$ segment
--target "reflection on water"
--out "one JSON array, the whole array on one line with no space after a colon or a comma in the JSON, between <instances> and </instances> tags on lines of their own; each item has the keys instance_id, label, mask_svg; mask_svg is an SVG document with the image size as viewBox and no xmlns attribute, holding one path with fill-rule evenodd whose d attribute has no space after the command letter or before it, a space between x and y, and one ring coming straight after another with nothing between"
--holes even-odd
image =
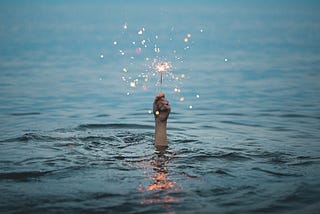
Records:
<instances>
[{"instance_id":1,"label":"reflection on water","mask_svg":"<svg viewBox=\"0 0 320 214\"><path fill-rule=\"evenodd\" d=\"M163 208L168 209L170 204L180 202L179 198L170 195L170 194L180 192L182 191L182 187L177 182L172 180L170 176L170 169L169 164L170 160L175 156L175 152L167 151L167 147L157 147L155 152L152 158L147 162L147 166L146 170L149 170L151 167L151 175L148 176L153 183L148 186L144 187L143 185L140 185L139 190L146 193L150 192L151 195L146 194L148 198L141 200L140 203L144 205L153 204L160 204ZM174 211L169 213L175 213Z\"/></svg>"},{"instance_id":2,"label":"reflection on water","mask_svg":"<svg viewBox=\"0 0 320 214\"><path fill-rule=\"evenodd\" d=\"M320 59L320 6L319 1L249 1L204 1L200 3L186 0L181 8L181 1L136 2L122 1L58 1L54 3L35 1L2 1L0 6L0 213L163 213L167 212L188 213L263 213L319 213L320 171L320 107ZM166 90L169 78L165 78L162 88L172 107L168 128L169 150L154 151L152 140L154 119L152 114L148 114L157 91L140 89L145 79L130 79L145 71L146 56L150 61L158 54L165 61L171 61L176 75L185 80L170 92ZM121 78L127 75L135 87L128 86ZM142 44L145 35L151 40L146 49ZM142 26L147 30L137 35ZM153 42L157 44L157 53L154 50ZM173 56L181 56L184 63ZM122 34L122 27L128 29Z\"/></svg>"}]
</instances>

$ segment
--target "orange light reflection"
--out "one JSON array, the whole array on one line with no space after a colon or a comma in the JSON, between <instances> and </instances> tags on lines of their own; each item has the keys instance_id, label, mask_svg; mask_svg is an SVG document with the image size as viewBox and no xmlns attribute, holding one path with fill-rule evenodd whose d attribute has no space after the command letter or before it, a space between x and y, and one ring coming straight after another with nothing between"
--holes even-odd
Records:
<instances>
[{"instance_id":1,"label":"orange light reflection","mask_svg":"<svg viewBox=\"0 0 320 214\"><path fill-rule=\"evenodd\" d=\"M168 194L175 192L181 192L182 189L180 185L176 184L178 183L172 180L169 175L168 165L171 158L169 155L173 156L175 153L171 153L164 150L158 150L155 155L147 164L152 168L152 172L149 177L152 182L152 184L148 186L144 187L143 185L140 185L139 190L142 192L150 192L154 194L146 196L150 196L139 202L144 205L149 204L157 204L161 205L167 209L169 204L178 203L180 198L173 197ZM170 213L175 213L174 211Z\"/></svg>"}]
</instances>

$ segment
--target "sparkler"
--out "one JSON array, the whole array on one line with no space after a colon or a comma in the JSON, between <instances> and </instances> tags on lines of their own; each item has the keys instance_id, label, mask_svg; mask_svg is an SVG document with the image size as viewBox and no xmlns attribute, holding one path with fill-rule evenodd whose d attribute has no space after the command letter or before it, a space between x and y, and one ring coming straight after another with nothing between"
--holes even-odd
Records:
<instances>
[{"instance_id":1,"label":"sparkler","mask_svg":"<svg viewBox=\"0 0 320 214\"><path fill-rule=\"evenodd\" d=\"M134 30L136 36L135 36L133 40L129 40L132 36L132 31L128 28L128 24L124 22L122 34L125 35L130 35L126 41L114 40L113 44L117 51L119 56L128 61L128 64L122 68L122 79L129 88L126 94L129 95L140 88L146 91L156 86L155 90L162 91L164 87L169 90L168 93L172 92L176 93L180 102L184 102L188 100L188 98L183 96L182 88L181 90L180 87L182 85L183 79L187 77L184 73L175 74L175 70L180 64L184 62L183 52L180 52L175 49L162 51L160 56L160 48L156 42L161 41L158 35L150 36L150 33L143 27ZM192 33L187 33L185 36L178 39L183 41L184 46L183 50L188 51L193 43ZM134 64L137 64L136 57L138 60L145 59L142 65L145 67L145 70L135 76L132 71L136 70ZM130 44L130 47L119 46L121 44ZM188 109L192 109L193 105L188 105ZM100 58L104 58L104 54L100 54ZM200 33L204 32L204 30L200 28ZM174 27L172 27L170 31L174 31ZM174 41L174 38L170 38L170 41ZM201 96L196 95L196 99ZM165 56L161 55L165 52ZM227 57L224 61L228 61ZM148 113L152 113L151 109Z\"/></svg>"},{"instance_id":2,"label":"sparkler","mask_svg":"<svg viewBox=\"0 0 320 214\"><path fill-rule=\"evenodd\" d=\"M163 79L163 72L165 72L169 71L172 67L171 63L166 61L163 62L161 61L156 60L154 61L155 65L155 70L160 73L160 85L162 85Z\"/></svg>"}]
</instances>

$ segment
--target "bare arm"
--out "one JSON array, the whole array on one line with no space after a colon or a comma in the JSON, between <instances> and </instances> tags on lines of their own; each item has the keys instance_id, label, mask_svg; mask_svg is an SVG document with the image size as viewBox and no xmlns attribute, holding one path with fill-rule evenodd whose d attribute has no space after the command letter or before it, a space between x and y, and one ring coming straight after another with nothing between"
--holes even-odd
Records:
<instances>
[{"instance_id":1,"label":"bare arm","mask_svg":"<svg viewBox=\"0 0 320 214\"><path fill-rule=\"evenodd\" d=\"M166 133L167 127L167 120L169 116L171 109L169 103L165 98L164 94L160 92L155 98L153 105L153 111L155 118L155 138L154 140L155 146L168 146L167 139L167 131Z\"/></svg>"}]
</instances>

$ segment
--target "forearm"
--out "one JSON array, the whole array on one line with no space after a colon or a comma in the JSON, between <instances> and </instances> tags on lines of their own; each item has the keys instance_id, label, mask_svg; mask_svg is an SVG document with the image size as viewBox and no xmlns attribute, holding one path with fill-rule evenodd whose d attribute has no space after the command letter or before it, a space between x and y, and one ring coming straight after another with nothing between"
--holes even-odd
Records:
<instances>
[{"instance_id":1,"label":"forearm","mask_svg":"<svg viewBox=\"0 0 320 214\"><path fill-rule=\"evenodd\" d=\"M167 121L161 121L157 119L155 119L155 136L154 140L155 146L168 146L167 139L167 131L166 133L167 125Z\"/></svg>"}]
</instances>

